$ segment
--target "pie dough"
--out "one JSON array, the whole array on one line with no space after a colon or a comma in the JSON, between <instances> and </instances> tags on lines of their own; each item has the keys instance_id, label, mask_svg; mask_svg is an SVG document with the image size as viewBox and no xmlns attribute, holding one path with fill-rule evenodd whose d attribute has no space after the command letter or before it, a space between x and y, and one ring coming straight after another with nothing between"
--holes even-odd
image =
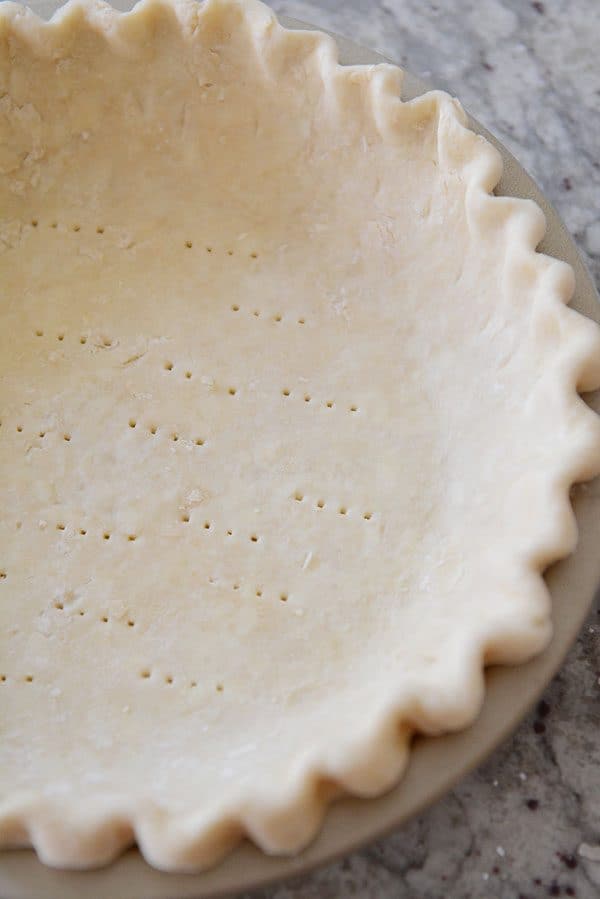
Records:
<instances>
[{"instance_id":1,"label":"pie dough","mask_svg":"<svg viewBox=\"0 0 600 899\"><path fill-rule=\"evenodd\" d=\"M245 834L268 852L296 852L315 835L328 800L340 790L367 797L388 789L401 775L414 731L436 734L471 723L482 702L484 664L523 662L545 646L552 631L543 568L572 550L577 536L568 488L600 471L600 422L576 393L600 385L600 330L568 307L574 280L569 266L534 251L545 229L542 213L532 202L492 196L502 168L497 150L469 130L459 103L439 91L401 103L401 72L393 66L340 67L332 39L320 33L288 31L256 0L146 0L124 15L100 3L69 3L47 24L12 2L0 5L0 358L2 368L0 446L0 846L32 846L50 866L86 867L108 862L135 839L149 863L168 870L212 865Z\"/></svg>"}]
</instances>

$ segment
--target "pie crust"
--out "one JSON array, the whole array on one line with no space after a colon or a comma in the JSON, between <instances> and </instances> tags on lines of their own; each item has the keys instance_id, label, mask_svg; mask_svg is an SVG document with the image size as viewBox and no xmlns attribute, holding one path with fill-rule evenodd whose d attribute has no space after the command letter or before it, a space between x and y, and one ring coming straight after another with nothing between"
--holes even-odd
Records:
<instances>
[{"instance_id":1,"label":"pie crust","mask_svg":"<svg viewBox=\"0 0 600 899\"><path fill-rule=\"evenodd\" d=\"M0 484L0 847L32 846L50 866L83 867L107 863L135 840L148 862L163 869L197 869L217 862L244 834L271 853L296 852L316 834L328 800L341 791L369 797L388 789L403 773L413 732L437 734L469 725L482 703L484 664L519 664L544 648L552 632L544 568L573 550L577 535L568 489L600 472L600 422L576 393L600 386L600 329L568 307L574 280L569 266L534 251L544 232L543 214L531 201L492 196L502 168L497 150L470 130L459 103L437 90L410 102L400 101L401 71L392 66L341 67L333 40L319 32L289 32L256 0L146 0L124 15L98 2L70 2L46 24L15 3L0 3Z\"/></svg>"}]
</instances>

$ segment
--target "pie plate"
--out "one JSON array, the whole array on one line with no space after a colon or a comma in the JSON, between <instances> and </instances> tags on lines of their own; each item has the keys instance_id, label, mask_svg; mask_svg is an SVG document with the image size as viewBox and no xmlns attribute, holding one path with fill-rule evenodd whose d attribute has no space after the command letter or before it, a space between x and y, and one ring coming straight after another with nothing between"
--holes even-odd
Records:
<instances>
[{"instance_id":1,"label":"pie plate","mask_svg":"<svg viewBox=\"0 0 600 899\"><path fill-rule=\"evenodd\" d=\"M125 899L160 899L227 895L302 873L354 849L400 825L448 790L457 780L486 757L500 741L512 731L558 669L583 622L600 579L600 559L596 551L600 534L600 486L597 480L573 491L573 502L579 528L579 542L574 554L548 571L546 577L552 598L554 637L545 651L532 661L518 667L487 669L485 702L476 722L466 730L436 738L417 737L413 742L409 765L400 783L378 799L341 798L331 806L319 835L304 851L293 857L269 857L247 842L241 845L219 865L201 874L167 874L151 868L134 849L104 868L81 872L53 870L41 864L30 850L5 851L0 856L0 894L6 899L98 897L119 896ZM551 256L568 262L575 271L576 289L572 307L600 322L598 298L590 276L557 214L511 154L478 123L470 119L471 128L489 139L503 155L504 173L495 193L500 195L534 199L546 215L547 231L540 249ZM345 39L336 37L343 64L384 63L386 59ZM417 97L427 89L423 83L406 73L402 92L403 100ZM55 9L50 3L31 4L36 12L45 17ZM600 395L586 395L586 402L600 412ZM282 22L289 27L312 27L288 20Z\"/></svg>"}]
</instances>

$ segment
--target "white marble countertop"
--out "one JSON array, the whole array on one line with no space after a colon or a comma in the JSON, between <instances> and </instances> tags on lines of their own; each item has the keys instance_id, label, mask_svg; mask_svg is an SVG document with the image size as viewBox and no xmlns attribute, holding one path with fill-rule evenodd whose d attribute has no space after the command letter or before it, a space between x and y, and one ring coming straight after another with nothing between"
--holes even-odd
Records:
<instances>
[{"instance_id":1,"label":"white marble countertop","mask_svg":"<svg viewBox=\"0 0 600 899\"><path fill-rule=\"evenodd\" d=\"M556 896L596 899L600 894L600 610L595 606L567 663L534 713L491 758L444 799L397 833L301 880L252 894L252 899L479 899L519 899ZM458 96L469 111L501 139L535 178L562 216L600 284L600 0L303 0L270 0L276 11L334 30L382 52L410 70Z\"/></svg>"}]
</instances>

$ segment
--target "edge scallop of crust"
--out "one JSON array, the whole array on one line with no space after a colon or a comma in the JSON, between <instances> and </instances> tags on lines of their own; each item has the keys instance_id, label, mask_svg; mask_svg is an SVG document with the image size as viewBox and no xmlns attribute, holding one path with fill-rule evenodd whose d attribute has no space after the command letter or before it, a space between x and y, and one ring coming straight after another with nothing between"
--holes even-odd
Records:
<instances>
[{"instance_id":1,"label":"edge scallop of crust","mask_svg":"<svg viewBox=\"0 0 600 899\"><path fill-rule=\"evenodd\" d=\"M460 104L443 92L431 91L409 102L400 101L401 71L393 65L341 66L333 39L318 31L290 31L280 26L272 12L257 0L209 0L201 5L191 0L143 0L130 13L119 13L100 1L71 0L46 23L15 2L0 3L0 40L15 32L46 53L49 36L60 39L82 20L121 50L135 44L144 31L135 27L147 17L169 13L178 20L183 33L191 39L197 29L223 15L250 34L259 62L276 78L290 55L308 57L320 71L324 94L338 112L346 95L360 85L363 115L371 117L383 141L390 141L407 125L424 119L436 122L438 165L459 173L466 184L465 203L470 230L482 237L501 227L510 235L506 256L507 278L519 279L525 266L537 292L533 305L532 340L548 326L558 330L559 342L544 359L539 388L557 421L563 423L550 466L528 477L527 488L509 498L516 521L526 507L528 526L520 556L513 560L525 586L516 609L474 624L457 643L446 648L444 677L419 678L399 695L390 694L365 716L361 732L330 747L325 755L305 752L284 784L274 784L271 795L248 795L185 815L171 815L152 803L90 796L85 804L66 808L62 802L35 795L9 797L0 804L0 847L33 846L43 862L53 866L81 868L107 864L135 841L149 863L164 870L198 870L217 863L245 835L268 853L298 852L315 836L330 800L342 792L371 797L391 787L405 770L412 733L437 734L466 727L478 714L484 695L484 667L488 664L519 664L544 649L551 635L549 594L542 576L545 567L573 552L578 534L569 496L570 486L600 473L600 420L577 394L600 387L600 327L568 307L575 284L570 266L535 251L545 231L544 215L532 201L492 195L502 170L500 155L487 141L470 130Z\"/></svg>"}]
</instances>

